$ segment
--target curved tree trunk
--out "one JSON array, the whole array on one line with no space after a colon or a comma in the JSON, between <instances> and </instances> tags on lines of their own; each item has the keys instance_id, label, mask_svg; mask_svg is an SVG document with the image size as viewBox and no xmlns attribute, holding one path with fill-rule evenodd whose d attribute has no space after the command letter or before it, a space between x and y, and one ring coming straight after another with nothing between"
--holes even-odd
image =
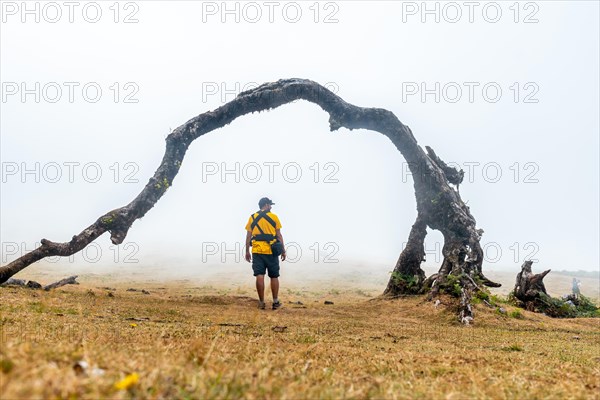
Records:
<instances>
[{"instance_id":1,"label":"curved tree trunk","mask_svg":"<svg viewBox=\"0 0 600 400\"><path fill-rule=\"evenodd\" d=\"M427 154L421 151L419 155L422 159L421 164L415 169L419 172L415 175L412 167L418 216L409 236L409 242L401 254L383 295L393 297L403 294L412 294L425 291L431 288L429 299L436 297L442 289L446 292L460 298L459 319L467 325L474 317L470 303L473 293L481 289L480 285L499 287L500 285L489 280L482 274L483 252L480 243L483 230L477 229L475 220L468 207L461 199L458 188L464 177L464 172L450 167L438 157L431 147L426 147ZM444 239L443 253L444 259L438 273L425 280L420 264L424 259L424 242L427 226L442 232ZM457 185L455 190L450 184ZM416 281L421 285L412 285Z\"/></svg>"},{"instance_id":2,"label":"curved tree trunk","mask_svg":"<svg viewBox=\"0 0 600 400\"><path fill-rule=\"evenodd\" d=\"M106 213L68 242L56 243L42 238L41 246L5 266L0 267L0 284L35 261L51 256L69 256L79 251L108 230L113 244L121 244L134 221L144 216L156 203L173 183L190 143L200 136L226 125L245 114L272 109L302 98L318 105L329 114L330 131L335 131L342 127L349 129L367 129L377 131L388 137L405 158L413 175L418 214L409 238L409 243L401 254L386 291L387 296L420 291L424 285L432 283L432 290L435 295L451 274L460 278L464 301L460 311L462 317L472 317L469 303L471 294L475 287L473 277L488 285L500 286L486 279L481 272L482 252L479 242L483 231L476 228L475 220L455 189L449 184L460 185L464 173L449 167L428 147L426 153L418 144L409 127L405 125L390 111L378 108L363 108L349 104L329 90L315 82L303 79L287 79L265 84L241 93L232 101L214 110L198 115L176 129L167 137L165 154L157 170L138 196L129 204ZM420 265L424 255L423 244L427 226L441 231L444 236L444 262L433 282L425 280ZM398 285L398 281L391 281L398 276L404 276L413 282L412 286Z\"/></svg>"}]
</instances>

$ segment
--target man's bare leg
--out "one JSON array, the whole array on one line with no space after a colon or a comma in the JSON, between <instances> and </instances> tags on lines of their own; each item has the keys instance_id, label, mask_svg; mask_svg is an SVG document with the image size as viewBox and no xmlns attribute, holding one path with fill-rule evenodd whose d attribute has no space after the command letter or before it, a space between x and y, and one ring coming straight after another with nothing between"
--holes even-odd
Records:
<instances>
[{"instance_id":1,"label":"man's bare leg","mask_svg":"<svg viewBox=\"0 0 600 400\"><path fill-rule=\"evenodd\" d=\"M279 299L278 298L279 284L279 279L277 278L271 278L270 281L271 288L272 294L274 301Z\"/></svg>"},{"instance_id":2,"label":"man's bare leg","mask_svg":"<svg viewBox=\"0 0 600 400\"><path fill-rule=\"evenodd\" d=\"M256 288L260 302L264 302L264 291L265 287L264 280L264 275L257 275L256 278Z\"/></svg>"}]
</instances>

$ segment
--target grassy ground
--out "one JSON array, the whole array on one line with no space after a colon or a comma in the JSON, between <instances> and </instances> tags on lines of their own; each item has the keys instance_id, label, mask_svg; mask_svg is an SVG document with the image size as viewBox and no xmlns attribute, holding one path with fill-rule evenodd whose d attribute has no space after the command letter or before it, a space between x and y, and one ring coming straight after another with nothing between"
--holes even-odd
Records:
<instances>
[{"instance_id":1,"label":"grassy ground","mask_svg":"<svg viewBox=\"0 0 600 400\"><path fill-rule=\"evenodd\" d=\"M303 398L597 398L600 391L600 319L554 320L506 306L509 315L503 315L481 305L476 308L476 325L468 327L458 325L448 303L436 307L419 297L390 301L370 300L363 291L296 292L287 289L282 297L284 308L276 311L258 309L250 293L223 292L210 287L144 286L150 293L126 291L127 286L103 288L88 283L47 292L17 288L0 288L0 369L0 399L25 398ZM73 365L82 360L90 365L83 374ZM325 305L323 299L333 300L334 305Z\"/></svg>"}]
</instances>

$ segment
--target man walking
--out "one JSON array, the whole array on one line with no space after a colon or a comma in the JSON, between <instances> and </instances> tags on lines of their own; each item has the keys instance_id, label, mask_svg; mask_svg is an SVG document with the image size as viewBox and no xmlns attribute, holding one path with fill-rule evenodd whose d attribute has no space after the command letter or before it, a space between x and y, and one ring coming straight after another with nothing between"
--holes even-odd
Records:
<instances>
[{"instance_id":1,"label":"man walking","mask_svg":"<svg viewBox=\"0 0 600 400\"><path fill-rule=\"evenodd\" d=\"M281 303L278 298L279 284L279 261L278 256L273 254L271 245L278 241L281 245L281 261L286 260L286 255L283 238L280 231L281 224L277 215L271 213L271 208L274 203L269 198L265 197L260 199L258 203L260 210L251 215L246 225L246 251L245 258L248 262L252 262L253 273L256 278L256 287L259 299L259 309L265 309L264 292L264 277L267 272L270 279L273 302L272 308L275 310L281 307ZM252 244L252 257L250 251L250 244Z\"/></svg>"}]
</instances>

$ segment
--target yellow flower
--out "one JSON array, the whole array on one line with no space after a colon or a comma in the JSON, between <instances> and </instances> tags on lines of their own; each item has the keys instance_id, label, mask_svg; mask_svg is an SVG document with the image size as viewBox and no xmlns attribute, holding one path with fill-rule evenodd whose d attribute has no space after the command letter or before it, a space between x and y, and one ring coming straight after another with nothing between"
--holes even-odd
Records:
<instances>
[{"instance_id":1,"label":"yellow flower","mask_svg":"<svg viewBox=\"0 0 600 400\"><path fill-rule=\"evenodd\" d=\"M115 388L121 390L128 389L139 382L139 376L137 373L133 373L128 375L120 381L114 384Z\"/></svg>"},{"instance_id":2,"label":"yellow flower","mask_svg":"<svg viewBox=\"0 0 600 400\"><path fill-rule=\"evenodd\" d=\"M131 327L135 327L138 325L134 323L131 323L130 325Z\"/></svg>"}]
</instances>

